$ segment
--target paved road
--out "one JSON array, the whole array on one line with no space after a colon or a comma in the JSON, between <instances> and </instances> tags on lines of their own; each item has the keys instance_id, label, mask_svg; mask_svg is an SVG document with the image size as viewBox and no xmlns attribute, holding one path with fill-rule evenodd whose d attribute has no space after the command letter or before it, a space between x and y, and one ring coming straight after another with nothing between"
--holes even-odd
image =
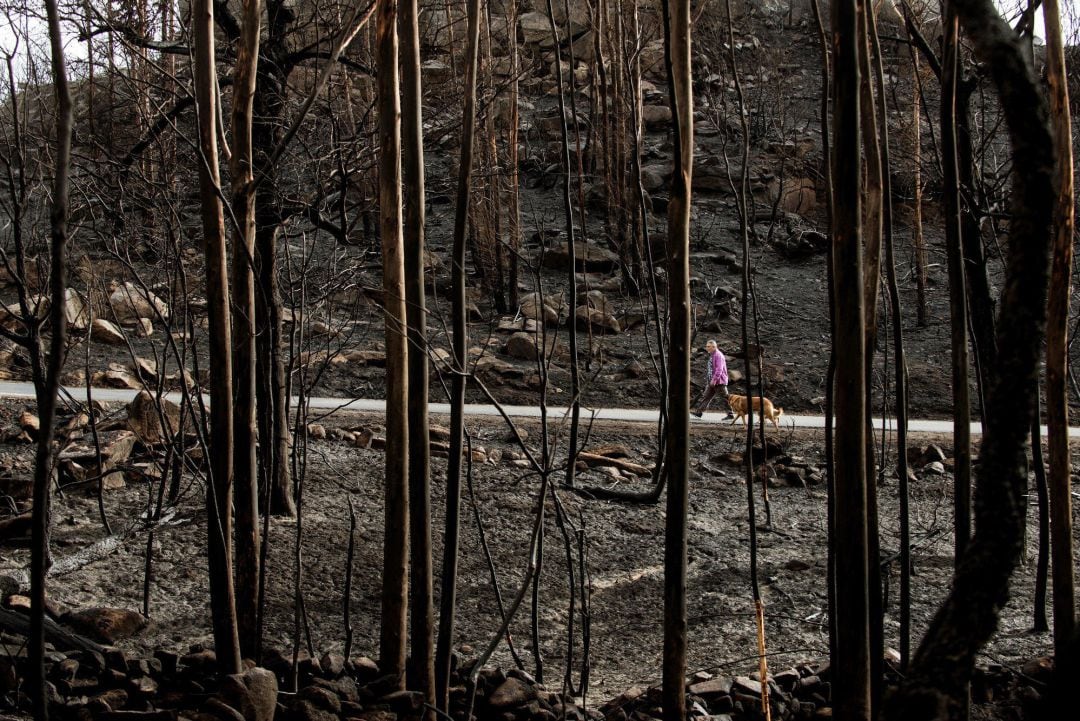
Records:
<instances>
[{"instance_id":1,"label":"paved road","mask_svg":"<svg viewBox=\"0 0 1080 721\"><path fill-rule=\"evenodd\" d=\"M307 400L311 409L325 413L330 411L345 410L379 413L385 412L385 401L378 399L355 399L324 397L312 397ZM614 421L656 423L659 411L651 409L608 408L596 409L583 409L583 417L587 418L594 413L596 421ZM825 428L825 416L785 414L780 422L782 428ZM909 421L909 433L952 433L952 421L913 419ZM25 382L0 381L0 397L15 398L34 398L33 384ZM91 391L95 400L110 402L129 402L137 391L102 388L95 388ZM502 407L508 416L521 418L540 418L540 408L535 406L507 405ZM496 406L485 404L467 404L465 413L476 416L496 416L500 414ZM706 413L702 419L691 419L694 425L724 424L724 412ZM431 403L430 410L433 414L448 415L451 409L447 403ZM86 400L85 387L63 389L74 398ZM549 418L555 418L568 413L568 408L548 407ZM971 423L971 433L977 435L982 433L981 423ZM1080 427L1070 427L1070 438L1080 438ZM886 430L895 430L895 422L892 418L884 420ZM883 418L874 418L874 427L880 430L883 426ZM167 394L174 400L178 400L178 394Z\"/></svg>"}]
</instances>

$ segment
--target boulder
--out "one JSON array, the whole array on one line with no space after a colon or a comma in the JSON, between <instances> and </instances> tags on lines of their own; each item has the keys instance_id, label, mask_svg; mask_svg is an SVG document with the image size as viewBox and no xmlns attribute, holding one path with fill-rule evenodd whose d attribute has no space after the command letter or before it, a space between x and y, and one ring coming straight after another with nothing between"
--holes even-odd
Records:
<instances>
[{"instance_id":1,"label":"boulder","mask_svg":"<svg viewBox=\"0 0 1080 721\"><path fill-rule=\"evenodd\" d=\"M176 433L180 426L180 409L177 404L165 398L157 399L150 393L143 390L127 405L127 424L129 429L136 434L144 445L160 444ZM163 432L161 419L164 415L167 430Z\"/></svg>"},{"instance_id":2,"label":"boulder","mask_svg":"<svg viewBox=\"0 0 1080 721\"><path fill-rule=\"evenodd\" d=\"M549 326L557 326L561 321L565 304L561 295L557 296L546 294L542 297L538 292L522 297L520 301L520 311L523 316L537 322L542 322Z\"/></svg>"},{"instance_id":3,"label":"boulder","mask_svg":"<svg viewBox=\"0 0 1080 721\"><path fill-rule=\"evenodd\" d=\"M133 450L137 437L128 430L100 432L98 438L100 447L101 461L99 467L97 451L89 440L73 443L63 450L58 456L58 460L66 473L77 480L102 478L102 487L106 490L114 490L125 486L123 471L113 469L128 460Z\"/></svg>"},{"instance_id":4,"label":"boulder","mask_svg":"<svg viewBox=\"0 0 1080 721\"><path fill-rule=\"evenodd\" d=\"M542 46L549 47L553 44L549 19L545 14L539 12L523 13L519 18L519 28L524 42L530 44L538 44Z\"/></svg>"},{"instance_id":5,"label":"boulder","mask_svg":"<svg viewBox=\"0 0 1080 721\"><path fill-rule=\"evenodd\" d=\"M647 129L654 130L658 130L667 129L671 127L673 115L671 110L668 106L660 105L646 105L642 107L642 121Z\"/></svg>"},{"instance_id":6,"label":"boulder","mask_svg":"<svg viewBox=\"0 0 1080 721\"><path fill-rule=\"evenodd\" d=\"M131 389L138 390L143 388L142 384L136 376L126 370L118 369L111 369L106 371L99 371L94 373L91 379L93 385L122 389Z\"/></svg>"},{"instance_id":7,"label":"boulder","mask_svg":"<svg viewBox=\"0 0 1080 721\"><path fill-rule=\"evenodd\" d=\"M577 327L582 330L587 330L591 328L594 332L602 334L618 334L622 332L621 324L615 317L599 309L582 306L577 309L575 314Z\"/></svg>"},{"instance_id":8,"label":"boulder","mask_svg":"<svg viewBox=\"0 0 1080 721\"><path fill-rule=\"evenodd\" d=\"M817 202L815 185L813 180L808 178L798 178L794 179L785 179L779 201L778 210L785 212L806 215L813 213L816 209Z\"/></svg>"},{"instance_id":9,"label":"boulder","mask_svg":"<svg viewBox=\"0 0 1080 721\"><path fill-rule=\"evenodd\" d=\"M608 273L619 266L619 256L612 251L592 244L576 241L574 245L575 261L575 271ZM568 243L563 242L546 249L543 256L543 265L549 268L568 269L570 262L570 249Z\"/></svg>"},{"instance_id":10,"label":"boulder","mask_svg":"<svg viewBox=\"0 0 1080 721\"><path fill-rule=\"evenodd\" d=\"M607 298L604 293L599 290L592 290L582 296L580 300L580 305L593 309L601 311L605 314L610 315L614 315L615 311L613 304Z\"/></svg>"},{"instance_id":11,"label":"boulder","mask_svg":"<svg viewBox=\"0 0 1080 721\"><path fill-rule=\"evenodd\" d=\"M169 308L167 304L152 292L129 282L125 282L114 290L109 298L109 304L120 324L135 323L141 318L168 317Z\"/></svg>"},{"instance_id":12,"label":"boulder","mask_svg":"<svg viewBox=\"0 0 1080 721\"><path fill-rule=\"evenodd\" d=\"M146 627L146 619L138 612L126 609L103 607L93 607L66 613L60 618L61 622L82 634L106 644L113 644L119 640L131 637Z\"/></svg>"},{"instance_id":13,"label":"boulder","mask_svg":"<svg viewBox=\"0 0 1080 721\"><path fill-rule=\"evenodd\" d=\"M65 290L65 314L68 325L71 330L82 331L87 329L89 322L89 310L82 296L75 290L69 288Z\"/></svg>"},{"instance_id":14,"label":"boulder","mask_svg":"<svg viewBox=\"0 0 1080 721\"><path fill-rule=\"evenodd\" d=\"M491 692L487 702L491 708L497 710L513 710L524 706L537 698L536 687L515 678L509 678Z\"/></svg>"},{"instance_id":15,"label":"boulder","mask_svg":"<svg viewBox=\"0 0 1080 721\"><path fill-rule=\"evenodd\" d=\"M121 345L125 343L125 336L119 327L112 322L101 318L97 318L92 321L91 328L91 339L95 341L111 345Z\"/></svg>"},{"instance_id":16,"label":"boulder","mask_svg":"<svg viewBox=\"0 0 1080 721\"><path fill-rule=\"evenodd\" d=\"M516 332L508 338L504 348L504 352L511 357L523 360L535 360L539 354L536 337L534 333L520 332Z\"/></svg>"}]
</instances>

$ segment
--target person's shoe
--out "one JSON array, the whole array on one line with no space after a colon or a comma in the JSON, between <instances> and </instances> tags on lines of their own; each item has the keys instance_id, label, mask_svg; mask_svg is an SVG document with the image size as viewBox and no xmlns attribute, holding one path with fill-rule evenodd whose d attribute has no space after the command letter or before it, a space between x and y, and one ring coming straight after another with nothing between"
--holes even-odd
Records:
<instances>
[{"instance_id":1,"label":"person's shoe","mask_svg":"<svg viewBox=\"0 0 1080 721\"><path fill-rule=\"evenodd\" d=\"M734 415L730 412L724 417L724 420L729 420L734 419Z\"/></svg>"},{"instance_id":2,"label":"person's shoe","mask_svg":"<svg viewBox=\"0 0 1080 721\"><path fill-rule=\"evenodd\" d=\"M692 415L698 418L700 418L703 416L703 412L695 410L690 412L691 414Z\"/></svg>"}]
</instances>

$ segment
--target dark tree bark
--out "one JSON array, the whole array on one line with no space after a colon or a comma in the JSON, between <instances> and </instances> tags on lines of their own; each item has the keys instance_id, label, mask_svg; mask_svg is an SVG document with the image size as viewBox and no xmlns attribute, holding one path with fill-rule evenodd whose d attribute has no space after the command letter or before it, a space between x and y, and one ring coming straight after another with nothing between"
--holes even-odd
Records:
<instances>
[{"instance_id":1,"label":"dark tree bark","mask_svg":"<svg viewBox=\"0 0 1080 721\"><path fill-rule=\"evenodd\" d=\"M967 693L976 655L996 629L1000 611L1009 599L1009 580L1021 556L1027 482L1026 443L1033 418L1040 347L1045 327L1051 227L1055 197L1053 179L1055 156L1046 103L1016 36L996 12L991 0L955 0L954 5L980 60L987 66L997 88L1011 141L1013 191L1004 294L997 335L998 359L989 381L975 505L975 533L957 569L951 591L933 619L914 658L908 675L886 706L885 719L960 719L967 705Z\"/></svg>"},{"instance_id":2,"label":"dark tree bark","mask_svg":"<svg viewBox=\"0 0 1080 721\"><path fill-rule=\"evenodd\" d=\"M1068 330L1073 253L1074 212L1072 133L1068 89L1058 0L1044 0L1047 70L1051 115L1057 150L1057 190L1053 219L1053 259L1049 294L1046 363L1047 369L1047 404L1049 467L1049 492L1051 504L1054 641L1056 654L1063 655L1076 627L1075 590L1069 443L1068 438Z\"/></svg>"},{"instance_id":3,"label":"dark tree bark","mask_svg":"<svg viewBox=\"0 0 1080 721\"><path fill-rule=\"evenodd\" d=\"M405 678L409 547L408 440L407 406L408 402L405 285L402 211L400 102L398 62L397 0L378 0L376 14L376 51L378 60L379 190L380 234L382 245L384 322L387 361L386 368L387 399L386 404L385 500L380 659L382 673L396 676L400 688L404 688Z\"/></svg>"},{"instance_id":4,"label":"dark tree bark","mask_svg":"<svg viewBox=\"0 0 1080 721\"><path fill-rule=\"evenodd\" d=\"M409 688L420 690L428 706L423 715L424 721L435 721L434 634L432 562L430 467L428 400L428 365L426 335L426 302L424 286L425 226L425 182L423 150L421 63L417 0L403 0L400 29L403 40L402 85L402 122L406 307L409 346L408 362L409 506L410 510L411 660Z\"/></svg>"},{"instance_id":5,"label":"dark tree bark","mask_svg":"<svg viewBox=\"0 0 1080 721\"><path fill-rule=\"evenodd\" d=\"M576 315L577 304L576 261L575 235L571 194L569 135L566 120L566 109L561 57L557 52L555 71L561 134L562 194L564 218L568 247L568 280L567 285L568 305L570 316L568 324L568 344L571 384L571 416L568 442L568 455L565 484L569 487L574 487L580 419L580 377ZM558 49L560 45L557 27L554 18L552 0L547 0L548 17L554 46ZM575 130L578 124L576 113L574 113ZM580 163L580 151L578 157Z\"/></svg>"},{"instance_id":6,"label":"dark tree bark","mask_svg":"<svg viewBox=\"0 0 1080 721\"><path fill-rule=\"evenodd\" d=\"M232 569L232 467L233 445L232 357L229 339L229 297L223 209L220 197L220 177L218 165L215 72L214 8L210 0L195 0L192 10L196 94L198 106L200 147L202 154L200 169L200 193L206 252L206 287L209 324L210 404L210 472L207 484L208 559L212 622L219 669L226 674L239 672L240 658Z\"/></svg>"},{"instance_id":7,"label":"dark tree bark","mask_svg":"<svg viewBox=\"0 0 1080 721\"><path fill-rule=\"evenodd\" d=\"M256 465L256 413L255 294L253 260L256 223L254 201L252 139L252 106L259 56L261 0L243 0L241 14L241 34L238 41L232 92L232 153L229 160L230 170L232 213L235 222L232 265L232 327L234 387L234 448L233 466L235 495L236 551L236 609L241 655L253 659L258 643L258 607L260 575L260 538Z\"/></svg>"},{"instance_id":8,"label":"dark tree bark","mask_svg":"<svg viewBox=\"0 0 1080 721\"><path fill-rule=\"evenodd\" d=\"M464 440L464 402L468 341L467 326L465 260L466 238L471 192L476 114L480 19L480 0L470 0L467 6L468 32L461 147L453 234L452 265L452 348L454 359L454 373L451 383L451 408L450 453L447 472L447 505L441 585L440 619L436 657L436 699L440 710L447 711L449 702L449 687L455 620L457 572L460 528L460 505Z\"/></svg>"},{"instance_id":9,"label":"dark tree bark","mask_svg":"<svg viewBox=\"0 0 1080 721\"><path fill-rule=\"evenodd\" d=\"M959 24L953 2L947 6L943 31L945 46L942 77L941 144L944 184L945 243L949 276L954 437L954 522L955 562L960 564L970 536L971 493L970 406L968 334L968 307L961 235L960 202L960 182L957 151L957 126L956 122L957 88L960 73L959 56Z\"/></svg>"},{"instance_id":10,"label":"dark tree bark","mask_svg":"<svg viewBox=\"0 0 1080 721\"><path fill-rule=\"evenodd\" d=\"M835 553L835 607L829 612L837 617L834 704L836 718L846 721L868 721L870 715L869 567L867 530L866 425L864 294L862 241L862 178L861 157L859 43L865 39L859 31L859 20L855 0L834 0L832 7L834 75L833 180L833 218L832 239L835 318L835 409L837 417L834 458L835 532L830 542Z\"/></svg>"},{"instance_id":11,"label":"dark tree bark","mask_svg":"<svg viewBox=\"0 0 1080 721\"><path fill-rule=\"evenodd\" d=\"M255 260L258 288L256 295L256 383L258 434L264 449L259 458L260 499L263 510L275 515L293 517L296 512L289 462L290 438L281 297L278 276L277 242L282 218L277 180L277 162L269 162L271 155L281 142L287 77L292 65L288 58L287 27L294 19L293 9L284 7L282 0L267 0L266 32L260 47L261 58L253 99L252 147L259 171L255 197Z\"/></svg>"},{"instance_id":12,"label":"dark tree bark","mask_svg":"<svg viewBox=\"0 0 1080 721\"><path fill-rule=\"evenodd\" d=\"M66 249L68 237L69 187L73 109L68 83L58 10L55 0L45 0L50 45L52 77L56 100L56 149L50 213L50 259L49 316L51 335L43 384L36 384L39 427L35 452L32 514L31 519L31 604L27 678L32 696L35 718L48 721L49 715L45 669L45 582L48 558L50 506L50 489L53 481L55 460L53 442L59 378L64 363L67 328L66 297Z\"/></svg>"},{"instance_id":13,"label":"dark tree bark","mask_svg":"<svg viewBox=\"0 0 1080 721\"><path fill-rule=\"evenodd\" d=\"M685 684L687 633L686 605L687 535L686 519L688 504L691 309L689 249L692 174L694 151L691 58L691 16L689 0L664 0L666 57L670 82L670 99L675 137L672 187L668 215L668 306L670 314L669 372L670 378L667 397L668 435L665 469L667 478L664 567L664 626L662 703L664 721L684 721L686 714Z\"/></svg>"}]
</instances>

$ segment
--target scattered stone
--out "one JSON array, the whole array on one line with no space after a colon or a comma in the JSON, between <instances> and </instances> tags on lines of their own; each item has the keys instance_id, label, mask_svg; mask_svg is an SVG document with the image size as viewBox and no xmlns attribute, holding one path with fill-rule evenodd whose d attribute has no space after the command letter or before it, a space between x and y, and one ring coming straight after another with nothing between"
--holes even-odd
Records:
<instances>
[{"instance_id":1,"label":"scattered stone","mask_svg":"<svg viewBox=\"0 0 1080 721\"><path fill-rule=\"evenodd\" d=\"M96 317L91 324L91 339L103 343L111 345L121 345L125 343L125 336L118 326L110 321Z\"/></svg>"},{"instance_id":2,"label":"scattered stone","mask_svg":"<svg viewBox=\"0 0 1080 721\"><path fill-rule=\"evenodd\" d=\"M106 607L97 607L78 610L62 615L61 621L82 634L106 644L112 644L119 640L133 636L146 626L146 619L140 614L132 610Z\"/></svg>"},{"instance_id":3,"label":"scattered stone","mask_svg":"<svg viewBox=\"0 0 1080 721\"><path fill-rule=\"evenodd\" d=\"M40 421L38 417L28 410L24 409L20 414L18 423L21 429L33 438L35 437L40 429Z\"/></svg>"},{"instance_id":4,"label":"scattered stone","mask_svg":"<svg viewBox=\"0 0 1080 721\"><path fill-rule=\"evenodd\" d=\"M576 323L579 330L587 330L591 328L594 332L602 334L618 334L622 332L621 325L616 317L599 309L582 306L577 309L575 313Z\"/></svg>"},{"instance_id":5,"label":"scattered stone","mask_svg":"<svg viewBox=\"0 0 1080 721\"><path fill-rule=\"evenodd\" d=\"M379 350L354 350L343 353L342 356L347 362L359 365L365 365L370 367L385 368L386 364L386 355L385 351Z\"/></svg>"},{"instance_id":6,"label":"scattered stone","mask_svg":"<svg viewBox=\"0 0 1080 721\"><path fill-rule=\"evenodd\" d=\"M609 272L618 267L620 258L614 252L602 247L580 241L576 241L574 245L575 257L575 270L589 272ZM570 258L569 243L563 242L546 249L543 255L543 267L566 270L569 266Z\"/></svg>"},{"instance_id":7,"label":"scattered stone","mask_svg":"<svg viewBox=\"0 0 1080 721\"><path fill-rule=\"evenodd\" d=\"M565 311L565 302L561 295L555 295L545 294L542 299L540 293L534 293L522 297L520 301L520 312L524 317L549 326L556 326L560 324L561 318Z\"/></svg>"},{"instance_id":8,"label":"scattered stone","mask_svg":"<svg viewBox=\"0 0 1080 721\"><path fill-rule=\"evenodd\" d=\"M643 105L641 119L647 129L651 130L666 129L671 127L672 119L672 111L668 106L662 105Z\"/></svg>"},{"instance_id":9,"label":"scattered stone","mask_svg":"<svg viewBox=\"0 0 1080 721\"><path fill-rule=\"evenodd\" d=\"M180 428L181 409L177 404L165 398L156 399L153 394L143 390L127 405L127 425L144 445L155 445L170 439ZM185 430L191 429L191 421L189 417ZM163 430L162 417L166 422Z\"/></svg>"},{"instance_id":10,"label":"scattered stone","mask_svg":"<svg viewBox=\"0 0 1080 721\"><path fill-rule=\"evenodd\" d=\"M933 461L926 464L922 469L923 473L930 475L943 475L945 472L945 468L943 463L939 461Z\"/></svg>"},{"instance_id":11,"label":"scattered stone","mask_svg":"<svg viewBox=\"0 0 1080 721\"><path fill-rule=\"evenodd\" d=\"M688 692L707 700L717 696L730 694L732 689L733 681L730 677L719 677L691 684L688 688Z\"/></svg>"},{"instance_id":12,"label":"scattered stone","mask_svg":"<svg viewBox=\"0 0 1080 721\"><path fill-rule=\"evenodd\" d=\"M143 388L142 382L134 375L126 370L116 369L111 369L106 371L100 371L93 373L91 380L93 385L97 385L112 388L138 390Z\"/></svg>"},{"instance_id":13,"label":"scattered stone","mask_svg":"<svg viewBox=\"0 0 1080 721\"><path fill-rule=\"evenodd\" d=\"M508 338L504 348L504 352L511 357L523 360L536 360L539 354L535 334L524 332L515 332Z\"/></svg>"},{"instance_id":14,"label":"scattered stone","mask_svg":"<svg viewBox=\"0 0 1080 721\"><path fill-rule=\"evenodd\" d=\"M58 459L63 470L72 478L78 481L101 478L104 490L113 490L124 487L125 483L123 473L118 467L129 459L137 439L134 434L126 430L99 432L101 462L98 466L98 455L91 440L71 444L59 454Z\"/></svg>"},{"instance_id":15,"label":"scattered stone","mask_svg":"<svg viewBox=\"0 0 1080 721\"><path fill-rule=\"evenodd\" d=\"M65 291L65 317L70 330L79 331L84 331L88 327L89 319L89 310L86 303L81 295L73 289L67 288Z\"/></svg>"},{"instance_id":16,"label":"scattered stone","mask_svg":"<svg viewBox=\"0 0 1080 721\"><path fill-rule=\"evenodd\" d=\"M125 282L114 290L109 298L109 304L117 319L121 324L136 323L142 318L168 317L169 309L167 304L152 292L144 289L130 282Z\"/></svg>"},{"instance_id":17,"label":"scattered stone","mask_svg":"<svg viewBox=\"0 0 1080 721\"><path fill-rule=\"evenodd\" d=\"M519 18L519 25L524 42L530 44L536 44L549 47L553 44L549 19L545 14L539 12L523 13Z\"/></svg>"},{"instance_id":18,"label":"scattered stone","mask_svg":"<svg viewBox=\"0 0 1080 721\"><path fill-rule=\"evenodd\" d=\"M536 699L537 695L535 686L523 682L516 678L508 678L505 682L498 686L491 694L488 699L489 706L494 709L513 709L521 707Z\"/></svg>"},{"instance_id":19,"label":"scattered stone","mask_svg":"<svg viewBox=\"0 0 1080 721\"><path fill-rule=\"evenodd\" d=\"M152 320L149 318L139 318L135 325L135 332L137 337L144 338L148 338L152 336L154 332L154 326Z\"/></svg>"}]
</instances>

